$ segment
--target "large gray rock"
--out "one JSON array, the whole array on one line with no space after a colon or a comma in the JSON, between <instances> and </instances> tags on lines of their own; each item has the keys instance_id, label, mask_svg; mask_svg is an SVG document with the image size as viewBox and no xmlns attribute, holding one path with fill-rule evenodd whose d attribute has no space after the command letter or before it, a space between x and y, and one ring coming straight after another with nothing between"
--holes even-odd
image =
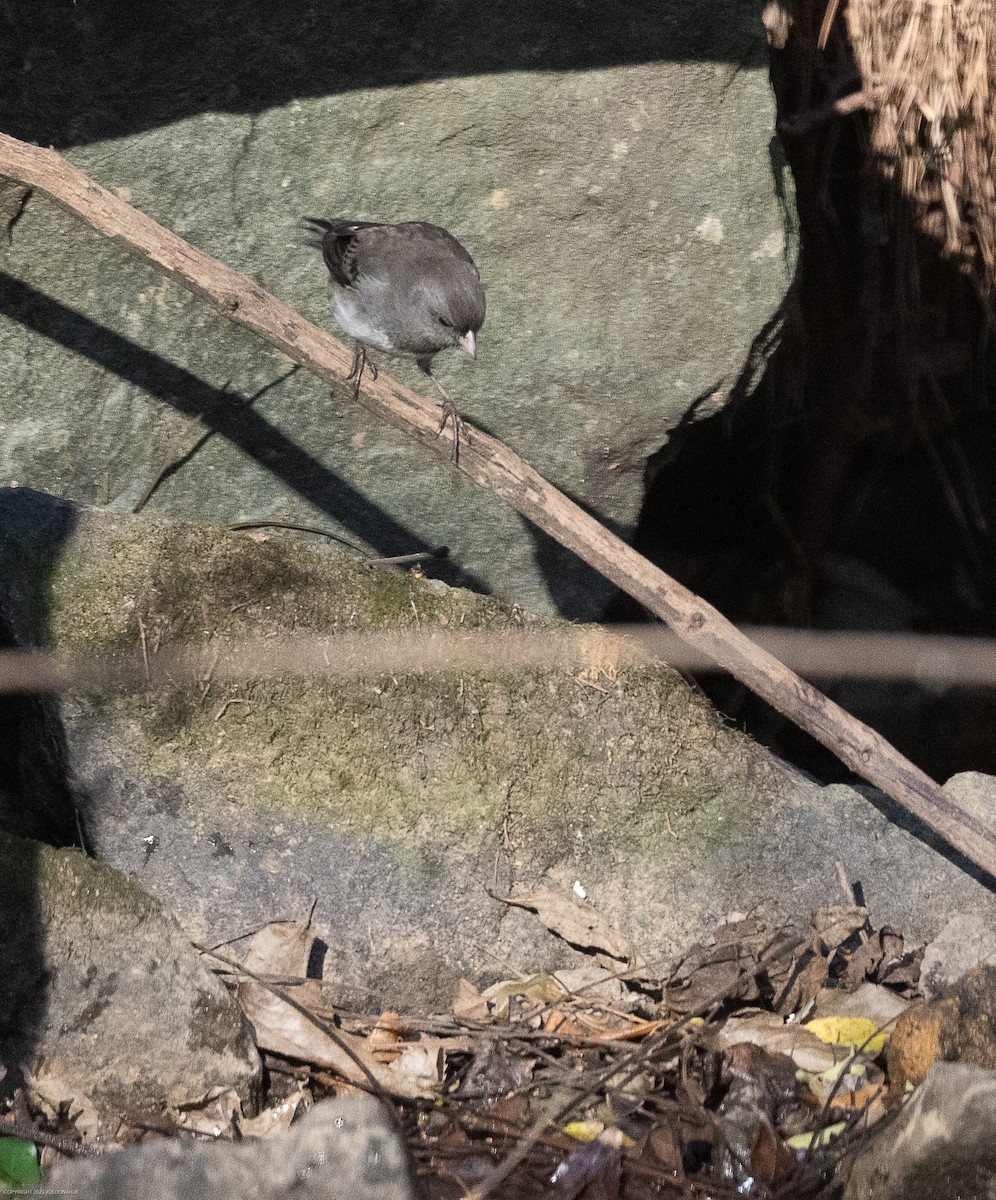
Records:
<instances>
[{"instance_id":1,"label":"large gray rock","mask_svg":"<svg viewBox=\"0 0 996 1200\"><path fill-rule=\"evenodd\" d=\"M950 1063L936 1065L897 1118L869 1142L867 1150L858 1158L844 1191L844 1200L917 1200L929 1196L933 1200L991 1200L996 1191L996 1072L969 1065Z\"/></svg>"},{"instance_id":2,"label":"large gray rock","mask_svg":"<svg viewBox=\"0 0 996 1200\"><path fill-rule=\"evenodd\" d=\"M132 880L72 849L59 850L0 832L0 1060L6 1068L5 1091L21 1083L25 1072L35 1081L31 1090L72 1099L78 1113L88 1097L99 1116L137 1122L181 1105L196 1104L215 1088L234 1088L248 1112L254 1111L261 1083L261 1065L251 1033L231 995L203 963L174 918Z\"/></svg>"},{"instance_id":3,"label":"large gray rock","mask_svg":"<svg viewBox=\"0 0 996 1200\"><path fill-rule=\"evenodd\" d=\"M515 968L574 966L578 957L530 915L491 898L545 886L569 892L575 881L657 967L733 909L749 909L774 922L804 921L810 909L839 898L835 859L862 885L875 915L926 941L956 912L970 909L996 920L996 898L966 871L890 820L885 799L842 786L819 788L728 727L677 674L663 667L589 677L572 668L514 673L497 668L481 673L358 680L347 684L293 678L221 683L160 693L63 698L46 726L80 800L82 825L96 851L175 911L192 939L215 945L272 921L305 915L316 901L312 926L330 948L326 973L341 1004L447 1008L461 974L485 984ZM545 625L497 602L416 578L363 568L339 550L281 538L227 534L210 528L76 509L19 489L0 493L0 580L8 584L0 609L9 627L36 627L55 648L74 654L140 647L204 638L217 648L249 636L446 626L506 631ZM37 773L26 770L5 780L17 803L0 812L7 825L30 819L39 789Z\"/></svg>"},{"instance_id":4,"label":"large gray rock","mask_svg":"<svg viewBox=\"0 0 996 1200\"><path fill-rule=\"evenodd\" d=\"M239 1144L165 1140L95 1159L60 1163L46 1180L43 1195L55 1188L100 1200L242 1200L249 1195L260 1200L309 1200L413 1200L416 1194L407 1155L396 1126L377 1099L358 1095L318 1104L290 1130L265 1141L246 1141Z\"/></svg>"},{"instance_id":5,"label":"large gray rock","mask_svg":"<svg viewBox=\"0 0 996 1200\"><path fill-rule=\"evenodd\" d=\"M298 221L309 214L385 219L425 217L451 228L473 252L489 285L489 312L477 364L452 354L436 367L461 408L523 454L539 471L625 534L638 516L645 461L698 396L725 397L783 295L791 272L780 176L769 150L775 124L762 33L753 5L723 0L704 8L695 0L571 6L521 0L500 7L360 1L333 11L298 0L262 12L248 0L217 6L184 0L125 33L87 6L40 0L18 14L8 53L24 55L0 81L9 131L67 148L72 161L195 244L256 279L322 325L329 321L321 256L303 247ZM610 587L493 498L303 374L280 384L247 409L244 401L285 373L287 362L158 275L34 196L4 249L0 341L0 478L121 510L132 506L166 461L180 456L200 435L186 420L200 414L220 435L162 487L152 504L165 513L226 521L267 518L320 523L388 555L446 543L457 567L446 578L496 591L534 610L598 616ZM413 366L387 367L418 388L427 386Z\"/></svg>"}]
</instances>

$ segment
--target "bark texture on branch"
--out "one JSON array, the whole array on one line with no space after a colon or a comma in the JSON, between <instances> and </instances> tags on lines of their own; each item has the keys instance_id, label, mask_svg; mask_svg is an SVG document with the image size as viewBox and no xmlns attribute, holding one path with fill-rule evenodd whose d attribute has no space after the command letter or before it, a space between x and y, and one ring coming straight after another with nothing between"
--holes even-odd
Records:
<instances>
[{"instance_id":1,"label":"bark texture on branch","mask_svg":"<svg viewBox=\"0 0 996 1200\"><path fill-rule=\"evenodd\" d=\"M551 485L500 441L462 421L458 467L476 482L497 492L505 501L668 624L671 629L832 751L844 764L887 794L988 874L996 879L996 834L947 797L934 782L881 737L743 635L713 607L652 564ZM0 134L0 174L33 188L236 321L251 328L266 341L322 379L345 386L352 352L246 277L202 253L102 187L55 153ZM380 374L375 381L366 376L359 398L364 408L445 458L451 457L452 439L438 436L439 406Z\"/></svg>"}]
</instances>

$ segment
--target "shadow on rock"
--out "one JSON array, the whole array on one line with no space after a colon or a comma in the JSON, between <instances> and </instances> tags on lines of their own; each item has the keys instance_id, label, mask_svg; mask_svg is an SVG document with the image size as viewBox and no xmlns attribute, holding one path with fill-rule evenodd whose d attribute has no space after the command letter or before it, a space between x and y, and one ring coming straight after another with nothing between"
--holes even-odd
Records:
<instances>
[{"instance_id":1,"label":"shadow on rock","mask_svg":"<svg viewBox=\"0 0 996 1200\"><path fill-rule=\"evenodd\" d=\"M717 6L711 16L694 0L569 3L565 0L518 0L495 6L436 0L414 6L404 0L359 0L331 6L304 0L261 6L250 1L182 0L170 5L140 4L123 7L100 0L69 4L62 0L12 0L0 7L0 109L6 112L5 130L15 136L59 148L126 135L204 112L257 112L298 99L358 89L403 86L433 78L454 78L500 72L585 70L664 60L740 62L743 28L757 21L752 5Z\"/></svg>"},{"instance_id":2,"label":"shadow on rock","mask_svg":"<svg viewBox=\"0 0 996 1200\"><path fill-rule=\"evenodd\" d=\"M207 430L218 433L264 467L290 489L386 556L428 552L435 549L252 409L249 399L209 384L190 371L124 337L26 284L0 272L0 312L133 384L184 415L199 419ZM448 560L435 560L432 573L451 585L484 590L482 583Z\"/></svg>"}]
</instances>

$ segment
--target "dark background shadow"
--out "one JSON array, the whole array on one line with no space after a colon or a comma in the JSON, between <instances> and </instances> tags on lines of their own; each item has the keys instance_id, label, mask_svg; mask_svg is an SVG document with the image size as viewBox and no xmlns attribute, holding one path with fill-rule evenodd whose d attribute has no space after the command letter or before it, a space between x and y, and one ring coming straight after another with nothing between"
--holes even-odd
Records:
<instances>
[{"instance_id":1,"label":"dark background shadow","mask_svg":"<svg viewBox=\"0 0 996 1200\"><path fill-rule=\"evenodd\" d=\"M832 116L827 105L860 85L856 63L841 19L825 52L815 47L823 6L797 0L786 46L770 53L782 145L796 184L801 252L778 343L756 388L752 362L726 410L703 421L685 420L647 465L645 502L633 544L735 622L840 630L855 629L994 637L996 633L996 414L996 338L969 273L941 252L942 206L936 172L913 199L885 176L872 156L870 115ZM956 687L942 693L906 684L816 681L851 714L872 726L929 774L942 781L964 769L996 773L996 692ZM702 684L717 706L777 752L824 779L851 778L836 758L737 682L711 676ZM620 595L609 608L612 619L639 619L640 609Z\"/></svg>"},{"instance_id":2,"label":"dark background shadow","mask_svg":"<svg viewBox=\"0 0 996 1200\"><path fill-rule=\"evenodd\" d=\"M264 5L254 0L141 0L3 0L0 10L0 125L15 137L60 147L126 135L206 111L256 112L299 98L366 88L405 85L428 79L524 70L581 70L663 60L740 62L744 45L755 45L755 64L764 60L754 3L704 5L696 0L508 0L488 5L464 0L296 0Z\"/></svg>"},{"instance_id":3,"label":"dark background shadow","mask_svg":"<svg viewBox=\"0 0 996 1200\"><path fill-rule=\"evenodd\" d=\"M50 695L0 695L0 828L19 836L36 838L58 846L88 846L88 800L72 785L57 696ZM27 489L1 489L0 494L0 555L8 568L0 573L0 649L44 649L51 645L48 592L49 580L77 523L74 505Z\"/></svg>"},{"instance_id":4,"label":"dark background shadow","mask_svg":"<svg viewBox=\"0 0 996 1200\"><path fill-rule=\"evenodd\" d=\"M58 696L1 695L0 700L0 1065L7 1069L0 1079L0 1098L7 1099L24 1083L23 1071L32 1067L38 1033L46 1018L47 989L44 974L44 933L36 885L39 848L33 839L59 846L88 848L90 800L72 781ZM0 558L9 568L0 572L0 648L43 648L50 644L48 591L50 577L77 522L73 505L25 489L0 489ZM15 585L10 566L21 565Z\"/></svg>"}]
</instances>

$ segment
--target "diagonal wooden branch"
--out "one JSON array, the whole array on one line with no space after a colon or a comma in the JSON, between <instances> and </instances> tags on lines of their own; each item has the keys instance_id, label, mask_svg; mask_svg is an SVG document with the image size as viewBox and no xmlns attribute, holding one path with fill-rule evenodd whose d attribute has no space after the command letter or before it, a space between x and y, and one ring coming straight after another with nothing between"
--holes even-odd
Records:
<instances>
[{"instance_id":1,"label":"diagonal wooden branch","mask_svg":"<svg viewBox=\"0 0 996 1200\"><path fill-rule=\"evenodd\" d=\"M459 468L481 485L492 489L517 510L668 624L676 634L730 673L833 752L847 766L887 794L996 880L996 834L955 803L928 777L887 742L746 637L710 605L657 568L556 489L502 443L462 421ZM344 385L350 369L351 352L245 276L210 258L103 188L55 153L0 134L0 175L32 187L235 320L247 326L288 357L329 382ZM375 382L367 378L358 400L368 411L445 458L451 455L450 439L438 438L439 406L380 374Z\"/></svg>"}]
</instances>

